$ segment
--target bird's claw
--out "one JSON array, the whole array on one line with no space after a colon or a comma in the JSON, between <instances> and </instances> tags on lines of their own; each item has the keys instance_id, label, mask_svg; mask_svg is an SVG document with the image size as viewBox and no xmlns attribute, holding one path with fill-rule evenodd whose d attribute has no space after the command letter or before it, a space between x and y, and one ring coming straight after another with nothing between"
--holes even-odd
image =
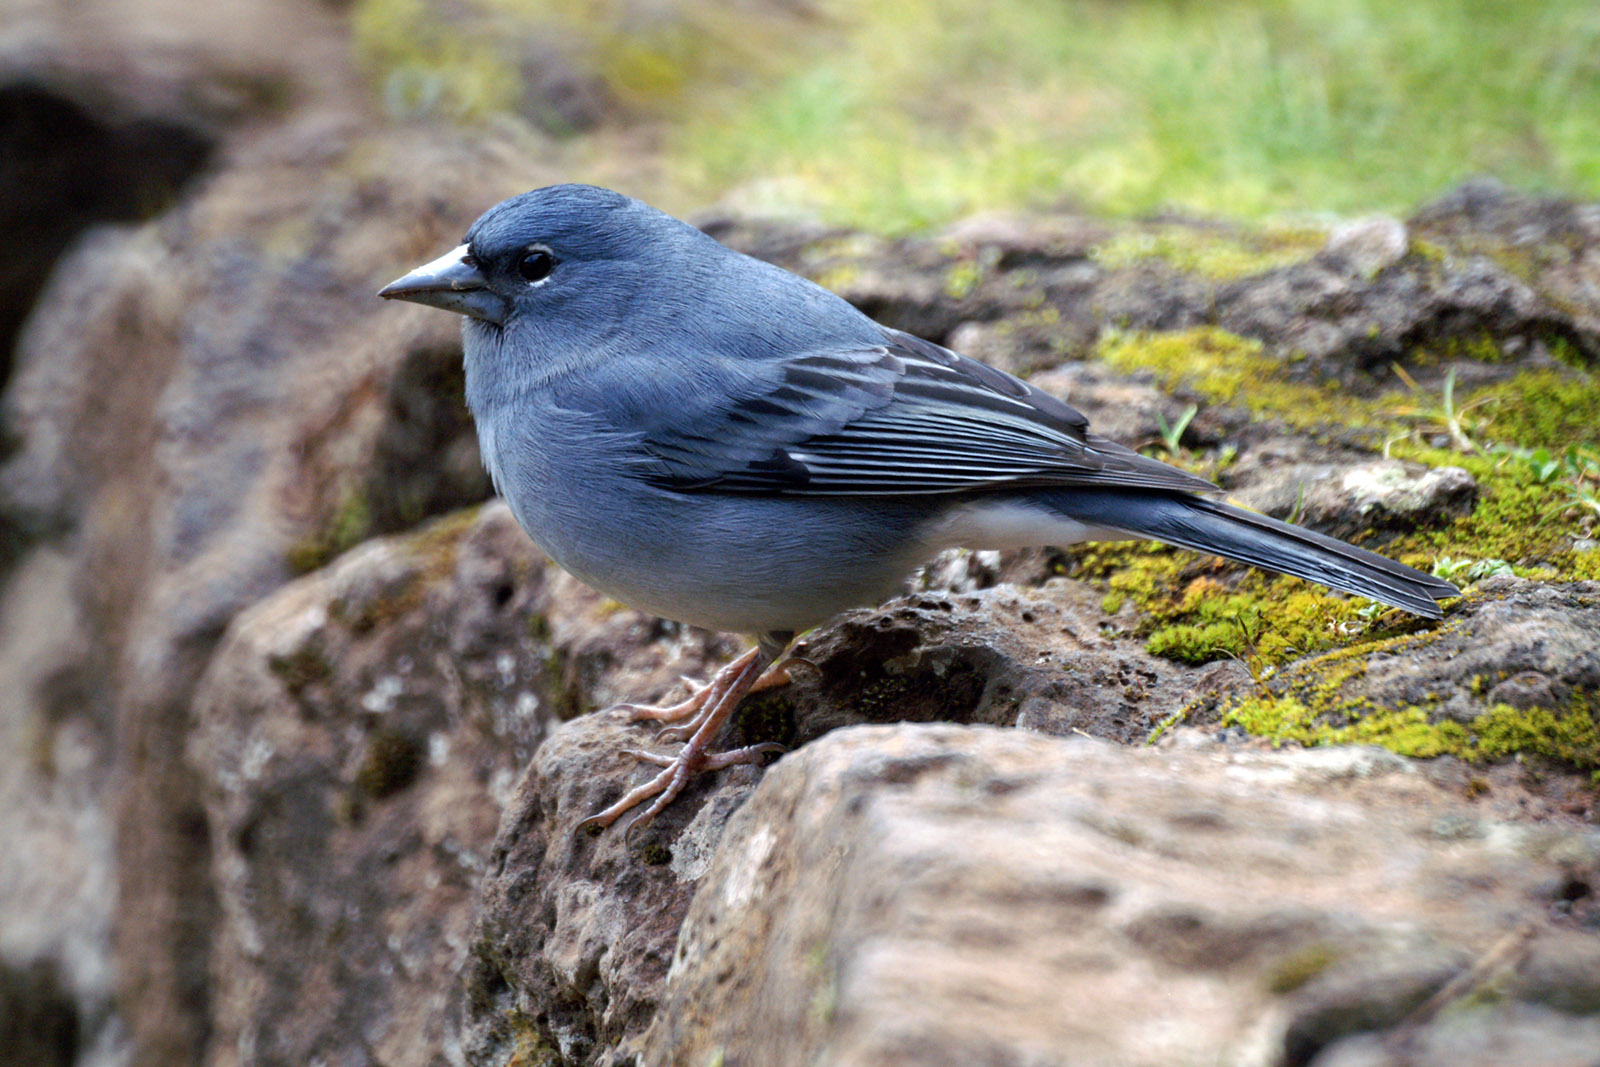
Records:
<instances>
[{"instance_id":1,"label":"bird's claw","mask_svg":"<svg viewBox=\"0 0 1600 1067\"><path fill-rule=\"evenodd\" d=\"M651 721L676 722L692 717L701 709L707 698L709 686L703 686L692 691L690 696L677 704L661 706L626 703L615 705L615 709L627 713L631 722Z\"/></svg>"},{"instance_id":2,"label":"bird's claw","mask_svg":"<svg viewBox=\"0 0 1600 1067\"><path fill-rule=\"evenodd\" d=\"M725 693L712 694L712 690L724 681L721 673L690 700L698 699L701 705L696 711L681 718L669 720L665 715L635 716L634 721L650 718L675 723L659 731L654 741L662 744L685 742L696 734L705 721L714 714L719 700ZM789 684L791 679L786 663L769 670L758 677L749 687L743 696ZM739 665L748 658L753 658L749 652L729 666ZM707 699L714 696L718 699Z\"/></svg>"},{"instance_id":3,"label":"bird's claw","mask_svg":"<svg viewBox=\"0 0 1600 1067\"><path fill-rule=\"evenodd\" d=\"M676 756L669 756L638 749L622 749L623 755L664 768L661 772L630 791L610 806L580 822L576 829L581 832L592 827L607 828L632 809L653 797L654 801L630 822L626 831L628 835L645 828L653 818L677 797L696 773L758 762L766 756L786 753L787 747L774 742L767 742L716 753L693 752L688 746Z\"/></svg>"},{"instance_id":4,"label":"bird's claw","mask_svg":"<svg viewBox=\"0 0 1600 1067\"><path fill-rule=\"evenodd\" d=\"M752 649L737 658L715 676L710 683L702 684L685 676L681 679L690 685L691 693L686 699L676 704L664 706L641 705L628 703L616 705L617 709L628 713L632 722L651 721L682 723L685 732L679 740L692 736L698 726L710 713L731 684L735 676L755 660L759 650Z\"/></svg>"},{"instance_id":5,"label":"bird's claw","mask_svg":"<svg viewBox=\"0 0 1600 1067\"><path fill-rule=\"evenodd\" d=\"M685 741L682 748L674 757L638 749L625 749L623 755L663 768L655 776L624 794L620 799L578 824L578 831L609 827L628 812L649 800L650 804L629 823L627 835L643 827L678 796L695 774L758 761L767 755L786 751L777 743L763 743L711 754L706 749L742 699L752 691L788 683L790 677L782 668L762 674L771 658L757 647L735 659L703 688L682 704L668 709L633 709L635 717L671 720L678 710L693 703L695 709L682 717L689 720L662 731L662 737L672 734Z\"/></svg>"}]
</instances>

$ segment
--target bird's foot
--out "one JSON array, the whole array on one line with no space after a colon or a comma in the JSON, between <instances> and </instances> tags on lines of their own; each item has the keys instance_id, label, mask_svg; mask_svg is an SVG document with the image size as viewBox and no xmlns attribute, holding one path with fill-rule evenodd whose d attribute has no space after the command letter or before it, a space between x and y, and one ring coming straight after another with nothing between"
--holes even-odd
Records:
<instances>
[{"instance_id":1,"label":"bird's foot","mask_svg":"<svg viewBox=\"0 0 1600 1067\"><path fill-rule=\"evenodd\" d=\"M629 749L628 756L663 767L656 776L626 793L622 798L579 824L579 831L592 827L608 827L629 811L648 800L652 801L629 826L630 831L643 827L678 796L696 773L757 761L766 754L783 749L775 744L754 745L719 753L709 753L707 749L740 701L763 681L763 672L773 655L757 647L725 666L707 686L696 694L701 706L691 713L690 723L672 729L678 732L692 726L692 733L675 757ZM781 680L763 684L762 688L788 681L786 673Z\"/></svg>"},{"instance_id":2,"label":"bird's foot","mask_svg":"<svg viewBox=\"0 0 1600 1067\"><path fill-rule=\"evenodd\" d=\"M758 655L758 649L752 648L728 664L708 683L699 683L685 676L682 680L690 686L691 692L688 698L676 704L661 706L624 703L616 705L614 709L628 712L631 722L650 721L677 723L692 719L704 709L711 698L717 695L714 691L719 684L725 685L730 676L749 664Z\"/></svg>"},{"instance_id":3,"label":"bird's foot","mask_svg":"<svg viewBox=\"0 0 1600 1067\"><path fill-rule=\"evenodd\" d=\"M714 701L707 699L698 711L683 721L660 731L655 738L658 743L669 743L686 741L697 733L700 727L713 712ZM792 679L785 666L779 665L768 670L754 680L743 695L748 696L769 689L789 684ZM718 677L701 691L709 692L724 675L720 671Z\"/></svg>"},{"instance_id":4,"label":"bird's foot","mask_svg":"<svg viewBox=\"0 0 1600 1067\"><path fill-rule=\"evenodd\" d=\"M643 762L658 765L664 769L648 781L636 787L610 806L583 821L578 827L580 831L592 827L607 828L629 811L647 800L654 799L629 825L629 832L642 829L677 797L696 774L742 764L758 763L764 756L786 752L785 746L775 743L763 743L717 753L696 752L687 744L675 757L641 750L624 750L623 754Z\"/></svg>"}]
</instances>

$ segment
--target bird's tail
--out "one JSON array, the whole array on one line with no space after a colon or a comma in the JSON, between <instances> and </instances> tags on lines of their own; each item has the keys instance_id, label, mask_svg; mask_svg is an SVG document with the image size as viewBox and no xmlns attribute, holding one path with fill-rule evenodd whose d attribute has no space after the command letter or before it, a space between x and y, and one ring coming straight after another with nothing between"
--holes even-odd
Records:
<instances>
[{"instance_id":1,"label":"bird's tail","mask_svg":"<svg viewBox=\"0 0 1600 1067\"><path fill-rule=\"evenodd\" d=\"M1429 618L1443 617L1436 601L1461 595L1459 589L1451 583L1331 537L1206 497L1135 491L1074 488L1048 497L1049 505L1079 522L1096 526L1118 528L1136 536L1215 555L1269 571L1296 576Z\"/></svg>"}]
</instances>

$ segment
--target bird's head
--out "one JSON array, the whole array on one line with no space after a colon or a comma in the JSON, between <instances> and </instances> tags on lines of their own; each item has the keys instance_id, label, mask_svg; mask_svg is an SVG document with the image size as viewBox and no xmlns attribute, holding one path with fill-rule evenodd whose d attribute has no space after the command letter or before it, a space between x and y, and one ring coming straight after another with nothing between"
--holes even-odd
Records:
<instances>
[{"instance_id":1,"label":"bird's head","mask_svg":"<svg viewBox=\"0 0 1600 1067\"><path fill-rule=\"evenodd\" d=\"M629 197L593 186L569 184L542 188L507 199L488 210L471 226L462 245L385 286L378 295L447 309L496 328L522 324L536 330L540 321L587 319L599 325L623 310L633 310L641 286L670 287L682 278L670 276L673 267L706 255L704 244L713 242L694 228Z\"/></svg>"}]
</instances>

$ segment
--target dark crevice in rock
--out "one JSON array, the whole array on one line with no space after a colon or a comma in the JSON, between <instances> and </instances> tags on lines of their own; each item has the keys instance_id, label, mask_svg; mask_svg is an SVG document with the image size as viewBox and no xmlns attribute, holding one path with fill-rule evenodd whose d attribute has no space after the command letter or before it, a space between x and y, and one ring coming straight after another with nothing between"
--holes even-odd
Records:
<instances>
[{"instance_id":1,"label":"dark crevice in rock","mask_svg":"<svg viewBox=\"0 0 1600 1067\"><path fill-rule=\"evenodd\" d=\"M58 966L52 960L38 959L20 967L0 959L0 1067L66 1067L75 1062L78 1049L80 1023L74 996L64 985Z\"/></svg>"},{"instance_id":2,"label":"dark crevice in rock","mask_svg":"<svg viewBox=\"0 0 1600 1067\"><path fill-rule=\"evenodd\" d=\"M365 496L370 509L371 534L392 533L412 527L427 518L486 500L493 489L480 461L476 435L464 398L464 375L461 352L458 346L429 346L410 351L396 369L389 386L385 409L386 421L377 438Z\"/></svg>"},{"instance_id":3,"label":"dark crevice in rock","mask_svg":"<svg viewBox=\"0 0 1600 1067\"><path fill-rule=\"evenodd\" d=\"M96 94L22 78L0 85L0 273L0 388L9 379L16 336L46 281L52 264L82 229L99 222L126 222L149 218L167 208L181 188L205 166L216 146L213 137L192 123L176 118L145 116L120 121L107 109L83 99Z\"/></svg>"}]
</instances>

